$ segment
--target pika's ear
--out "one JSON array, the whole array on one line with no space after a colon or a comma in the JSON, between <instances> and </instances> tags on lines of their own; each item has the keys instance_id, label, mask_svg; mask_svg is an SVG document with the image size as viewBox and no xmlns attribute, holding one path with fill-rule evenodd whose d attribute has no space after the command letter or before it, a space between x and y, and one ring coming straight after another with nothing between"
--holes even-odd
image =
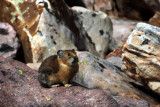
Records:
<instances>
[{"instance_id":1,"label":"pika's ear","mask_svg":"<svg viewBox=\"0 0 160 107\"><path fill-rule=\"evenodd\" d=\"M60 59L63 55L63 51L61 50L60 49L57 53L57 54Z\"/></svg>"}]
</instances>

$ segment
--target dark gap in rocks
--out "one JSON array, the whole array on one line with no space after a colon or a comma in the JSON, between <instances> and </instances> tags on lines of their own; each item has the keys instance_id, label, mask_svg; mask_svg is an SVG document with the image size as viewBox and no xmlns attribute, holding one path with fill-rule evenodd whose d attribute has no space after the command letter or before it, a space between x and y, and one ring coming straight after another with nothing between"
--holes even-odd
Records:
<instances>
[{"instance_id":1,"label":"dark gap in rocks","mask_svg":"<svg viewBox=\"0 0 160 107\"><path fill-rule=\"evenodd\" d=\"M130 82L131 85L137 89L145 94L150 96L158 103L160 103L160 96L156 93L151 90L146 86L142 86L134 83L132 82Z\"/></svg>"},{"instance_id":2,"label":"dark gap in rocks","mask_svg":"<svg viewBox=\"0 0 160 107\"><path fill-rule=\"evenodd\" d=\"M4 81L0 80L0 84L4 83Z\"/></svg>"},{"instance_id":3,"label":"dark gap in rocks","mask_svg":"<svg viewBox=\"0 0 160 107\"><path fill-rule=\"evenodd\" d=\"M150 41L151 40L145 39L142 43L141 45L147 45Z\"/></svg>"},{"instance_id":4,"label":"dark gap in rocks","mask_svg":"<svg viewBox=\"0 0 160 107\"><path fill-rule=\"evenodd\" d=\"M14 48L10 46L7 44L2 44L0 48L0 52L7 52L14 51Z\"/></svg>"},{"instance_id":5,"label":"dark gap in rocks","mask_svg":"<svg viewBox=\"0 0 160 107\"><path fill-rule=\"evenodd\" d=\"M25 63L24 53L21 42L20 45L20 46L18 50L17 51L16 55L14 59L19 61Z\"/></svg>"},{"instance_id":6,"label":"dark gap in rocks","mask_svg":"<svg viewBox=\"0 0 160 107\"><path fill-rule=\"evenodd\" d=\"M83 1L84 0L64 0L66 4L70 7L77 6L86 7L86 6Z\"/></svg>"},{"instance_id":7,"label":"dark gap in rocks","mask_svg":"<svg viewBox=\"0 0 160 107\"><path fill-rule=\"evenodd\" d=\"M0 28L0 34L4 35L8 35L9 34L7 29Z\"/></svg>"},{"instance_id":8,"label":"dark gap in rocks","mask_svg":"<svg viewBox=\"0 0 160 107\"><path fill-rule=\"evenodd\" d=\"M104 65L98 62L99 66L104 69L106 68Z\"/></svg>"},{"instance_id":9,"label":"dark gap in rocks","mask_svg":"<svg viewBox=\"0 0 160 107\"><path fill-rule=\"evenodd\" d=\"M5 76L8 74L4 71L1 71L2 75Z\"/></svg>"}]
</instances>

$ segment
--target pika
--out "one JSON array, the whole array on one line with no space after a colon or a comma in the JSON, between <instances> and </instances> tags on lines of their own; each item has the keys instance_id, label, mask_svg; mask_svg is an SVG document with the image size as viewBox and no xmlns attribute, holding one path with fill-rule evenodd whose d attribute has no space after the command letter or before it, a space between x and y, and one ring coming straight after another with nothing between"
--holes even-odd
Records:
<instances>
[{"instance_id":1,"label":"pika","mask_svg":"<svg viewBox=\"0 0 160 107\"><path fill-rule=\"evenodd\" d=\"M74 49L71 50L59 50L57 53L57 55L53 55L45 59L41 64L38 71L39 72L38 79L40 83L43 87L49 87L59 86L59 84L64 84L65 87L68 87L72 85L70 84L73 78L78 71L79 70L78 59L78 58Z\"/></svg>"}]
</instances>

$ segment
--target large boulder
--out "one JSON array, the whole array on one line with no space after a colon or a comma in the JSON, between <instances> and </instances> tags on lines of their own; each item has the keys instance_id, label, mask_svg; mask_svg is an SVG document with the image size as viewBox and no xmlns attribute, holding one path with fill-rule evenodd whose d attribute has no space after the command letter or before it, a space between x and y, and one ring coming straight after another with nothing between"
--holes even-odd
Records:
<instances>
[{"instance_id":1,"label":"large boulder","mask_svg":"<svg viewBox=\"0 0 160 107\"><path fill-rule=\"evenodd\" d=\"M138 23L136 28L130 35L125 45L124 44L123 52L122 57L123 55L122 70L132 78L141 82L148 85L152 90L160 95L160 51L159 53L160 47L160 28L155 26L150 25L145 23Z\"/></svg>"},{"instance_id":2,"label":"large boulder","mask_svg":"<svg viewBox=\"0 0 160 107\"><path fill-rule=\"evenodd\" d=\"M95 107L99 106L104 107L122 107L126 106L137 107L149 107L149 105L147 101L141 100L135 100L130 98L126 98L118 96L113 96L102 91L103 90L97 89L87 89L79 86L67 87L62 87L64 86L59 87L49 88L45 88L41 87L37 79L38 73L36 70L33 70L28 67L24 64L20 62L13 60L0 57L0 106L3 107Z\"/></svg>"},{"instance_id":3,"label":"large boulder","mask_svg":"<svg viewBox=\"0 0 160 107\"><path fill-rule=\"evenodd\" d=\"M6 58L15 58L19 47L20 46L19 43L18 36L17 38L16 33L15 31L11 25L7 23L0 22L0 56L2 56Z\"/></svg>"},{"instance_id":4,"label":"large boulder","mask_svg":"<svg viewBox=\"0 0 160 107\"><path fill-rule=\"evenodd\" d=\"M117 46L113 38L112 39L113 32L113 28L112 23L108 15L102 12L95 12L82 7L72 7L73 12L75 13L74 18L75 16L75 23L79 24L83 25L82 26L88 34L88 35L90 38L90 39L95 46L96 51L98 52L101 58L104 58L109 49L112 50Z\"/></svg>"},{"instance_id":5,"label":"large boulder","mask_svg":"<svg viewBox=\"0 0 160 107\"><path fill-rule=\"evenodd\" d=\"M10 23L14 27L18 34L23 47L24 53L25 58L26 62L40 62L46 58L47 57L53 54L56 54L57 50L62 49L74 49L82 51L82 50L86 50L98 56L103 56L104 58L103 51L102 53L98 53L94 44L90 38L91 38L88 32L83 28L82 24L78 22L77 23L73 22L75 21L73 13L69 7L67 7L67 6L63 0L53 0L49 2L48 0L27 0L23 1L9 0L2 0L0 6L1 10L0 11L1 16L0 17L0 21L6 22ZM113 27L109 24L107 24L108 28L112 28ZM96 12L92 12L90 13L99 14ZM107 52L108 49L103 50ZM107 15L106 17L105 15L106 19L108 19ZM92 18L94 17L90 17L88 18Z\"/></svg>"}]
</instances>

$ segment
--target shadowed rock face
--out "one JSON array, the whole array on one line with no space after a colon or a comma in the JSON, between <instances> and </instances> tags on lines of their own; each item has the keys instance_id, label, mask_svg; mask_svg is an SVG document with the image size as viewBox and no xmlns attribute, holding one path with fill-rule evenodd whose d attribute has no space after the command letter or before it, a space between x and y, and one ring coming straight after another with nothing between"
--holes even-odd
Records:
<instances>
[{"instance_id":1,"label":"shadowed rock face","mask_svg":"<svg viewBox=\"0 0 160 107\"><path fill-rule=\"evenodd\" d=\"M24 64L10 59L7 59L0 57L0 106L2 107L6 107L15 106L15 107L19 106L24 107L28 106L39 107L49 106L54 107L83 107L95 107L99 106L106 107L122 107L126 106L139 107L147 107L149 106L147 102L146 101L142 101L119 97L115 97L108 94L99 89L87 89L79 86L75 86L67 88L62 86L61 87L49 88L44 88L40 86L38 81L37 78L38 72L34 70L31 69Z\"/></svg>"}]
</instances>

